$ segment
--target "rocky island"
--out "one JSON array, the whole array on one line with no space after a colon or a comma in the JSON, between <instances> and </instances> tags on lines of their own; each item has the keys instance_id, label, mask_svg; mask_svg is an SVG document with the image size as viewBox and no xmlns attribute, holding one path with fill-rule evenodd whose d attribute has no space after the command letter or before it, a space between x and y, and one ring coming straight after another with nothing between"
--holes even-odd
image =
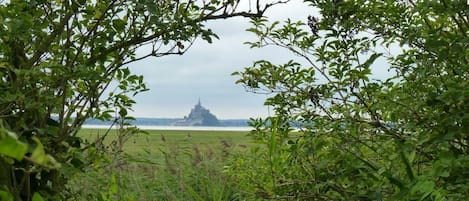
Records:
<instances>
[{"instance_id":1,"label":"rocky island","mask_svg":"<svg viewBox=\"0 0 469 201\"><path fill-rule=\"evenodd\" d=\"M197 104L196 104L189 114L189 115L184 117L184 119L178 120L176 121L171 125L176 126L221 126L221 124L215 115L211 114L209 110L205 108L201 105L200 98Z\"/></svg>"}]
</instances>

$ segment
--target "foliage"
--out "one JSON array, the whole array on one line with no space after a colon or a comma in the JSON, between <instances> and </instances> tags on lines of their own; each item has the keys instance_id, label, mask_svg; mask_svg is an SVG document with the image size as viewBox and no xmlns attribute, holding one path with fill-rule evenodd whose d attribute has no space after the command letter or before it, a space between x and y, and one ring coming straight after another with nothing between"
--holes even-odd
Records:
<instances>
[{"instance_id":1,"label":"foliage","mask_svg":"<svg viewBox=\"0 0 469 201\"><path fill-rule=\"evenodd\" d=\"M274 1L266 3L254 2L257 8L248 10L237 9L241 1L224 0L200 1L187 0L181 1L158 0L110 1L88 1L84 0L62 1L25 1L13 0L0 3L0 115L0 155L0 191L2 199L27 200L39 200L38 194L48 200L64 199L54 196L63 191L68 177L72 176L75 170L84 168L92 163L106 147L98 147L99 143L84 144L76 135L86 118L94 118L105 120L116 118L116 123L124 126L129 118L128 111L134 103L132 96L147 90L142 76L132 74L126 66L130 63L149 57L158 57L184 53L197 37L209 42L218 37L203 24L208 21L238 16L247 17L259 17L271 6L283 1ZM144 55L135 54L138 48L148 49Z\"/></svg>"},{"instance_id":2,"label":"foliage","mask_svg":"<svg viewBox=\"0 0 469 201\"><path fill-rule=\"evenodd\" d=\"M101 162L107 168L90 167L84 172L77 175L70 182L70 190L71 200L193 200L237 200L241 198L235 186L222 172L225 161L230 157L228 153L236 152L237 146L227 138L226 132L213 132L209 133L219 138L211 138L212 141L201 144L206 138L205 133L199 132L182 135L182 131L164 131L165 135L157 134L158 131L149 131L148 140L144 143L146 148L137 152L132 152L135 147L132 143L125 143L124 151L117 160L115 155L108 155L109 159ZM231 136L241 138L244 143L250 138L244 138L245 132L239 132ZM137 144L143 144L142 140L144 136L131 136L130 141L137 140ZM106 142L107 146L113 142Z\"/></svg>"},{"instance_id":3,"label":"foliage","mask_svg":"<svg viewBox=\"0 0 469 201\"><path fill-rule=\"evenodd\" d=\"M254 20L250 31L258 36L258 40L248 43L253 49L271 45L285 48L300 58L302 62L291 61L280 66L267 61L256 61L254 65L234 74L240 76L239 82L254 92L272 94L264 103L274 109L275 116L253 121L253 136L266 146L253 150L254 157L241 157L231 165L230 172L253 197L271 199L316 200L460 200L468 197L469 173L466 168L469 164L468 148L469 102L468 96L469 64L469 17L467 1L424 1L416 0L384 1L306 0L310 5L319 9L320 16L310 17L308 23L287 21L282 24L278 22L269 23L264 19ZM386 78L377 79L373 73L386 71L390 72ZM295 134L291 129L299 129Z\"/></svg>"}]
</instances>

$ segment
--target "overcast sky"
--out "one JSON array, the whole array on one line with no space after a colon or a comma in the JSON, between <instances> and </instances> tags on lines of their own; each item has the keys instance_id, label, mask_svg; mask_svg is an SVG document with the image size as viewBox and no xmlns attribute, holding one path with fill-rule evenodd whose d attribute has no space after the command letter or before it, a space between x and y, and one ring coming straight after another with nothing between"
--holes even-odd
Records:
<instances>
[{"instance_id":1,"label":"overcast sky","mask_svg":"<svg viewBox=\"0 0 469 201\"><path fill-rule=\"evenodd\" d=\"M277 48L251 49L242 42L255 40L254 34L244 31L251 26L248 19L240 18L210 22L207 26L220 36L220 40L215 40L211 45L199 39L184 56L170 56L158 58L151 58L135 63L130 66L134 73L143 75L150 91L137 95L135 99L137 103L132 114L136 117L158 117L181 118L188 114L200 97L202 104L220 119L228 119L258 117L266 117L269 109L262 104L267 96L248 92L240 85L235 84L237 77L230 76L232 72L239 71L252 64L254 60L266 59L274 62L283 63L295 57L284 50ZM288 18L304 21L313 12L312 8L304 4L299 0L294 0L290 3L270 9L267 14L271 20L284 20Z\"/></svg>"}]
</instances>

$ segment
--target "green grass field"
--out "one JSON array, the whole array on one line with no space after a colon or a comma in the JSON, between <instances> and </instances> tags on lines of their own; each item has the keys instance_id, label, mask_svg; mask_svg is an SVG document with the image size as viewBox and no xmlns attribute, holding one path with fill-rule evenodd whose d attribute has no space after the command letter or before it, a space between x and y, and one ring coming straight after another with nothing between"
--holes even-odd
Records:
<instances>
[{"instance_id":1,"label":"green grass field","mask_svg":"<svg viewBox=\"0 0 469 201\"><path fill-rule=\"evenodd\" d=\"M207 131L169 130L145 130L149 134L138 134L129 138L124 147L125 152L132 154L140 153L144 151L154 153L159 152L164 145L176 145L180 147L190 146L209 147L216 149L220 146L226 146L227 142L231 146L243 148L243 147L247 147L253 144L252 138L248 136L249 131ZM106 129L94 129L88 128L80 130L79 135L86 140L93 141L99 136L106 134ZM108 145L111 141L116 139L117 131L113 129L109 133L104 143Z\"/></svg>"},{"instance_id":2,"label":"green grass field","mask_svg":"<svg viewBox=\"0 0 469 201\"><path fill-rule=\"evenodd\" d=\"M247 131L184 131L162 130L147 130L147 134L139 134L131 136L123 146L125 155L116 155L112 152L104 157L109 158L95 164L98 168L90 168L86 171L78 174L71 181L69 185L72 200L113 200L228 200L235 200L239 193L233 182L229 181L227 176L223 174L224 167L232 158L232 154L246 153L254 143ZM94 142L97 137L106 134L106 129L82 129L79 133L80 137L90 142ZM109 146L118 136L116 130L111 130L103 142L103 146Z\"/></svg>"}]
</instances>

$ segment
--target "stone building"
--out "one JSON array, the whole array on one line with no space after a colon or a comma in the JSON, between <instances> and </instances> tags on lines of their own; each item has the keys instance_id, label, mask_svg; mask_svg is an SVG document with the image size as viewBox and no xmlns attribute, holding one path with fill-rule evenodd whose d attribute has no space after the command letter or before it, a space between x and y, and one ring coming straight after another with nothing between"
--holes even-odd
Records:
<instances>
[{"instance_id":1,"label":"stone building","mask_svg":"<svg viewBox=\"0 0 469 201\"><path fill-rule=\"evenodd\" d=\"M209 110L203 107L199 99L198 103L196 104L189 114L189 115L184 117L184 119L180 120L177 121L172 124L175 126L219 126L221 125L219 121L215 115L211 114Z\"/></svg>"}]
</instances>

